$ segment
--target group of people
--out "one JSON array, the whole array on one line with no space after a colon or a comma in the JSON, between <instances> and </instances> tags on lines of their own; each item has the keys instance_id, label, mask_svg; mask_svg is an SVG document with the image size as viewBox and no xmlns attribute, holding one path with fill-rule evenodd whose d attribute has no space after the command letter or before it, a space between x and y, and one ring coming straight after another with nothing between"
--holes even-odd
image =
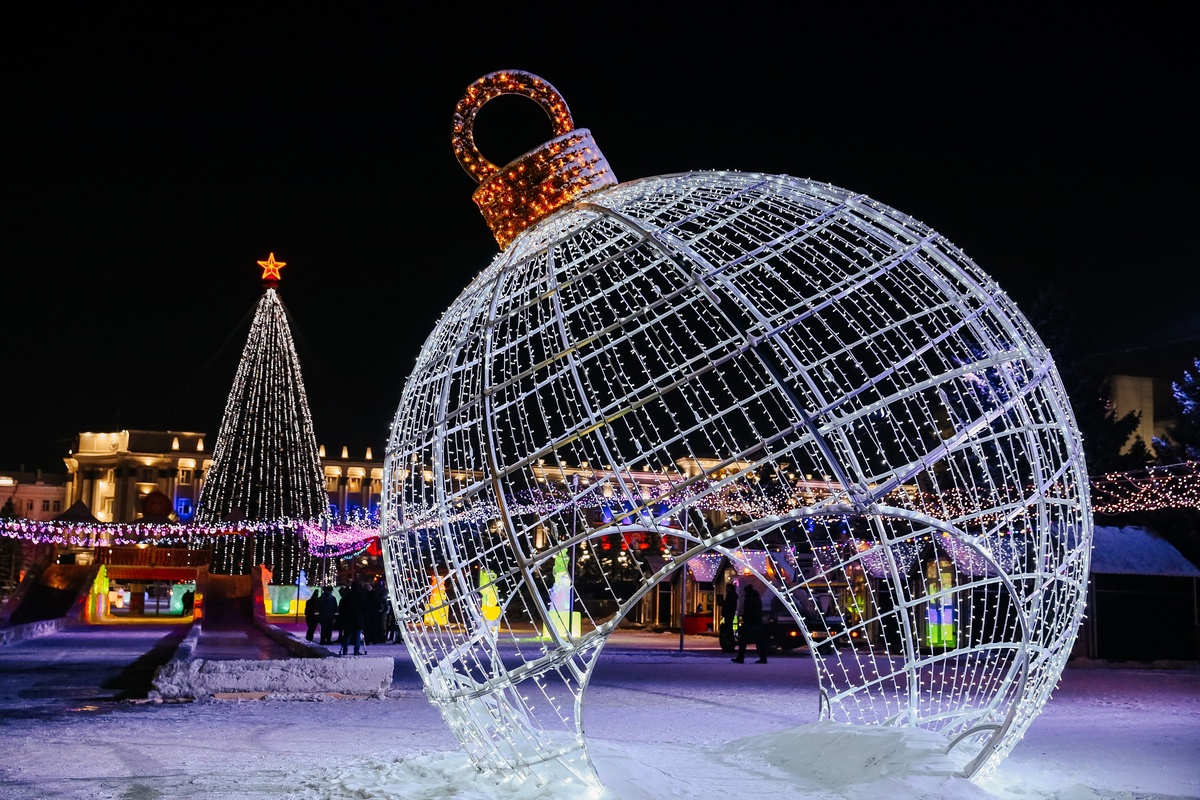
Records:
<instances>
[{"instance_id":1,"label":"group of people","mask_svg":"<svg viewBox=\"0 0 1200 800\"><path fill-rule=\"evenodd\" d=\"M769 645L763 620L763 608L761 595L753 583L747 582L742 594L740 623L737 628L737 655L730 660L736 663L744 663L747 647L752 642L759 657L756 663L767 663ZM732 635L734 622L738 617L739 598L736 585L730 582L726 588L721 607L722 619L721 625Z\"/></svg>"},{"instance_id":2,"label":"group of people","mask_svg":"<svg viewBox=\"0 0 1200 800\"><path fill-rule=\"evenodd\" d=\"M345 656L352 645L354 655L366 655L368 645L398 641L399 631L385 585L381 580L375 584L355 579L345 586L315 589L306 606L307 640L313 641L319 627L319 643L323 645L340 644L340 654Z\"/></svg>"}]
</instances>

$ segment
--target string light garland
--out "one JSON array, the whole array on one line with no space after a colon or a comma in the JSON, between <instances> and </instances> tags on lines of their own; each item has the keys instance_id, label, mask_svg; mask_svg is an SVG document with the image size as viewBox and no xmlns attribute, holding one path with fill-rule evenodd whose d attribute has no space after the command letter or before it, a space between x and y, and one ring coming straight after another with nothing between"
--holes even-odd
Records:
<instances>
[{"instance_id":1,"label":"string light garland","mask_svg":"<svg viewBox=\"0 0 1200 800\"><path fill-rule=\"evenodd\" d=\"M284 306L275 288L267 288L258 304L228 399L213 453L213 459L197 505L196 520L202 524L230 520L320 519L329 513L317 445L301 372ZM278 283L278 266L273 255L264 265L264 278L272 287Z\"/></svg>"},{"instance_id":2,"label":"string light garland","mask_svg":"<svg viewBox=\"0 0 1200 800\"><path fill-rule=\"evenodd\" d=\"M259 563L271 563L274 581L287 585L298 580L312 549L299 526L307 522L324 522L328 528L329 509L310 410L286 310L277 292L284 262L276 260L273 251L265 261L260 261L264 291L257 307L227 401L213 453L213 460L202 487L195 516L196 526L240 525L244 521L250 523L239 536L192 537L192 529L184 533L158 531L158 540L206 541L214 552L210 568L217 573L244 574Z\"/></svg>"},{"instance_id":3,"label":"string light garland","mask_svg":"<svg viewBox=\"0 0 1200 800\"><path fill-rule=\"evenodd\" d=\"M1091 479L1091 490L1094 513L1110 515L1166 509L1200 509L1200 462L1186 461L1178 464L1148 467L1140 470L1108 473Z\"/></svg>"},{"instance_id":4,"label":"string light garland","mask_svg":"<svg viewBox=\"0 0 1200 800\"><path fill-rule=\"evenodd\" d=\"M151 544L166 547L185 546L208 547L220 536L247 536L296 530L303 534L311 555L318 557L340 556L362 550L379 532L379 516L363 513L336 524L283 520L251 524L147 523L87 523L17 518L0 519L0 535L34 542L74 546L105 546L113 544ZM1200 462L1191 461L1095 476L1090 479L1093 514L1112 515L1176 508L1200 508ZM800 504L811 505L817 498L837 495L833 485L814 486L810 482L798 481L774 497L764 494L738 496L738 490L712 494L692 503L695 509L754 519L788 512ZM613 498L572 501L563 497L570 484L561 483L557 494L553 484L540 492L525 492L523 498L511 497L506 504L517 515L536 514L545 515L572 508L582 513L614 508L618 514L624 511L621 501ZM412 529L435 528L444 520L457 524L488 524L500 518L499 505L481 503L442 517L429 514L429 507L414 506L409 512ZM979 498L964 499L951 492L935 495L907 487L888 496L889 504L929 509L937 501L954 518L982 505ZM672 504L671 493L653 496L661 502ZM1016 497L1018 492L1005 487L1003 496ZM816 517L800 517L802 523Z\"/></svg>"}]
</instances>

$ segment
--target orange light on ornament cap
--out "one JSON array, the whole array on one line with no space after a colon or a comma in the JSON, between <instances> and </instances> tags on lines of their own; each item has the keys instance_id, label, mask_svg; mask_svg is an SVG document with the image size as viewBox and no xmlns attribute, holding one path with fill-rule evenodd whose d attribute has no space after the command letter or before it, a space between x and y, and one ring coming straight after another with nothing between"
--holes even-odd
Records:
<instances>
[{"instance_id":1,"label":"orange light on ornament cap","mask_svg":"<svg viewBox=\"0 0 1200 800\"><path fill-rule=\"evenodd\" d=\"M505 249L520 233L558 210L574 203L584 196L617 183L615 176L587 129L576 129L565 101L555 88L541 78L523 71L510 70L490 73L474 82L457 105L453 118L452 146L463 169L480 184L472 196L501 248ZM500 168L484 157L475 144L473 130L475 118L484 104L503 94L521 95L535 101L550 117L556 137Z\"/></svg>"}]
</instances>

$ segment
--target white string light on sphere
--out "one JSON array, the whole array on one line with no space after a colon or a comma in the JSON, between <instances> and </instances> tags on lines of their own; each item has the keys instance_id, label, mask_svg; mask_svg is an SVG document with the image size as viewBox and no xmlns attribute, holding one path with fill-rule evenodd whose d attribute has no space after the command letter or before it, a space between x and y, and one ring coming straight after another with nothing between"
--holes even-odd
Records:
<instances>
[{"instance_id":1,"label":"white string light on sphere","mask_svg":"<svg viewBox=\"0 0 1200 800\"><path fill-rule=\"evenodd\" d=\"M820 717L852 723L918 727L942 733L970 776L983 774L1009 752L1047 701L1061 673L1083 615L1092 527L1080 437L1051 356L1016 306L960 249L921 222L863 195L819 182L777 175L721 171L695 172L618 183L588 130L576 128L561 94L537 75L509 70L485 75L468 88L454 115L453 145L461 164L480 185L473 195L502 250L444 313L425 343L402 392L386 455L382 531L385 566L406 641L429 696L478 767L526 780L598 782L582 727L584 688L609 633L653 590L695 558L708 576L718 555L799 623L821 679ZM550 116L554 138L501 168L476 148L472 128L479 108L501 93L530 97Z\"/></svg>"}]
</instances>

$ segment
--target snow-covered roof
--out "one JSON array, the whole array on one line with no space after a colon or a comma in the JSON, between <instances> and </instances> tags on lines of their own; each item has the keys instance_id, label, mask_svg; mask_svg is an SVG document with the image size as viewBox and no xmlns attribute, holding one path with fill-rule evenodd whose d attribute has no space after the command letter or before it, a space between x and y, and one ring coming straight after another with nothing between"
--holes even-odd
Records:
<instances>
[{"instance_id":1,"label":"snow-covered roof","mask_svg":"<svg viewBox=\"0 0 1200 800\"><path fill-rule=\"evenodd\" d=\"M1091 568L1093 573L1110 574L1129 574L1192 577L1200 577L1200 570L1180 553L1173 545L1147 529L1138 527L1111 527L1097 526L1094 530L1094 545Z\"/></svg>"}]
</instances>

